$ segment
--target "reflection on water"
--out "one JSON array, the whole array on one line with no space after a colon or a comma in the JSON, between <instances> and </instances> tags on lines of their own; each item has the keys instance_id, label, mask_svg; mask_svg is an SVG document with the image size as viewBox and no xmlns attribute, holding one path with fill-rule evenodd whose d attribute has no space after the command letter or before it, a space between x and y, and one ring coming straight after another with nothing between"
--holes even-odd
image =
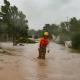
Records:
<instances>
[{"instance_id":1,"label":"reflection on water","mask_svg":"<svg viewBox=\"0 0 80 80\"><path fill-rule=\"evenodd\" d=\"M44 79L48 78L48 76L46 70L47 72L47 69L48 65L47 67L48 64L46 60L38 60L37 63L37 69L36 67L37 71L37 76L38 80L46 80Z\"/></svg>"},{"instance_id":2,"label":"reflection on water","mask_svg":"<svg viewBox=\"0 0 80 80\"><path fill-rule=\"evenodd\" d=\"M42 67L45 68L48 64L47 60L39 60L37 61L38 67Z\"/></svg>"}]
</instances>

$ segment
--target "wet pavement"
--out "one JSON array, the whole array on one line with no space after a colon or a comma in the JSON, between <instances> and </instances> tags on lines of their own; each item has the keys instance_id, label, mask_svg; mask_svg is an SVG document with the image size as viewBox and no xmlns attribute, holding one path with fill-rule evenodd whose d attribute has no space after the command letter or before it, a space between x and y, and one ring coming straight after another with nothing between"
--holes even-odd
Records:
<instances>
[{"instance_id":1,"label":"wet pavement","mask_svg":"<svg viewBox=\"0 0 80 80\"><path fill-rule=\"evenodd\" d=\"M50 51L51 52L46 54L46 58L45 60L41 60L36 58L38 56L38 52L37 47L38 49L38 44L26 44L23 46L12 46L12 44L10 43L2 43L1 45L3 48L6 54L2 53L0 53L0 80L80 80L80 54L78 53L72 53L70 49L64 47L64 46L54 43L50 43L49 47Z\"/></svg>"}]
</instances>

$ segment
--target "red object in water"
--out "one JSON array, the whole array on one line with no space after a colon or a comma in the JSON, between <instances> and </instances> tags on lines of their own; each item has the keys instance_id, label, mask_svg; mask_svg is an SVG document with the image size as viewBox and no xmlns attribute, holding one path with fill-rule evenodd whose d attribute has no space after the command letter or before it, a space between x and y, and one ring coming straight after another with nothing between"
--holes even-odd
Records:
<instances>
[{"instance_id":1,"label":"red object in water","mask_svg":"<svg viewBox=\"0 0 80 80\"><path fill-rule=\"evenodd\" d=\"M46 47L47 46L49 42L48 43L48 39L42 38L40 41L40 46L42 47Z\"/></svg>"}]
</instances>

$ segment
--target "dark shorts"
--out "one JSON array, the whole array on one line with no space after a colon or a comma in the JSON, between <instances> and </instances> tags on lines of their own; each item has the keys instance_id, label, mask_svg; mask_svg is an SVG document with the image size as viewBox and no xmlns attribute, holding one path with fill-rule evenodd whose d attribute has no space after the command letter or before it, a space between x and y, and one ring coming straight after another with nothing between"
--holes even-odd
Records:
<instances>
[{"instance_id":1,"label":"dark shorts","mask_svg":"<svg viewBox=\"0 0 80 80\"><path fill-rule=\"evenodd\" d=\"M44 53L45 55L46 51L46 47L40 47L39 49L39 53Z\"/></svg>"}]
</instances>

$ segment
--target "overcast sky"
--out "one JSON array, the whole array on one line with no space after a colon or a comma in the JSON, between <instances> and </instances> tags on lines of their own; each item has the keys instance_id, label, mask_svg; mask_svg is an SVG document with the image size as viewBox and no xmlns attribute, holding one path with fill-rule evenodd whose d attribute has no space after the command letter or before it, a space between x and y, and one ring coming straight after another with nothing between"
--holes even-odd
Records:
<instances>
[{"instance_id":1,"label":"overcast sky","mask_svg":"<svg viewBox=\"0 0 80 80\"><path fill-rule=\"evenodd\" d=\"M60 22L65 20L66 21L68 16L69 18L74 17L80 18L80 0L8 0L10 1L12 5L16 5L19 9L19 10L23 11L26 15L29 22L29 24L28 22L30 28L39 29L41 29L43 26L44 25L47 23L51 23L49 24L56 23L60 23ZM0 6L3 2L3 0L0 0Z\"/></svg>"}]
</instances>

